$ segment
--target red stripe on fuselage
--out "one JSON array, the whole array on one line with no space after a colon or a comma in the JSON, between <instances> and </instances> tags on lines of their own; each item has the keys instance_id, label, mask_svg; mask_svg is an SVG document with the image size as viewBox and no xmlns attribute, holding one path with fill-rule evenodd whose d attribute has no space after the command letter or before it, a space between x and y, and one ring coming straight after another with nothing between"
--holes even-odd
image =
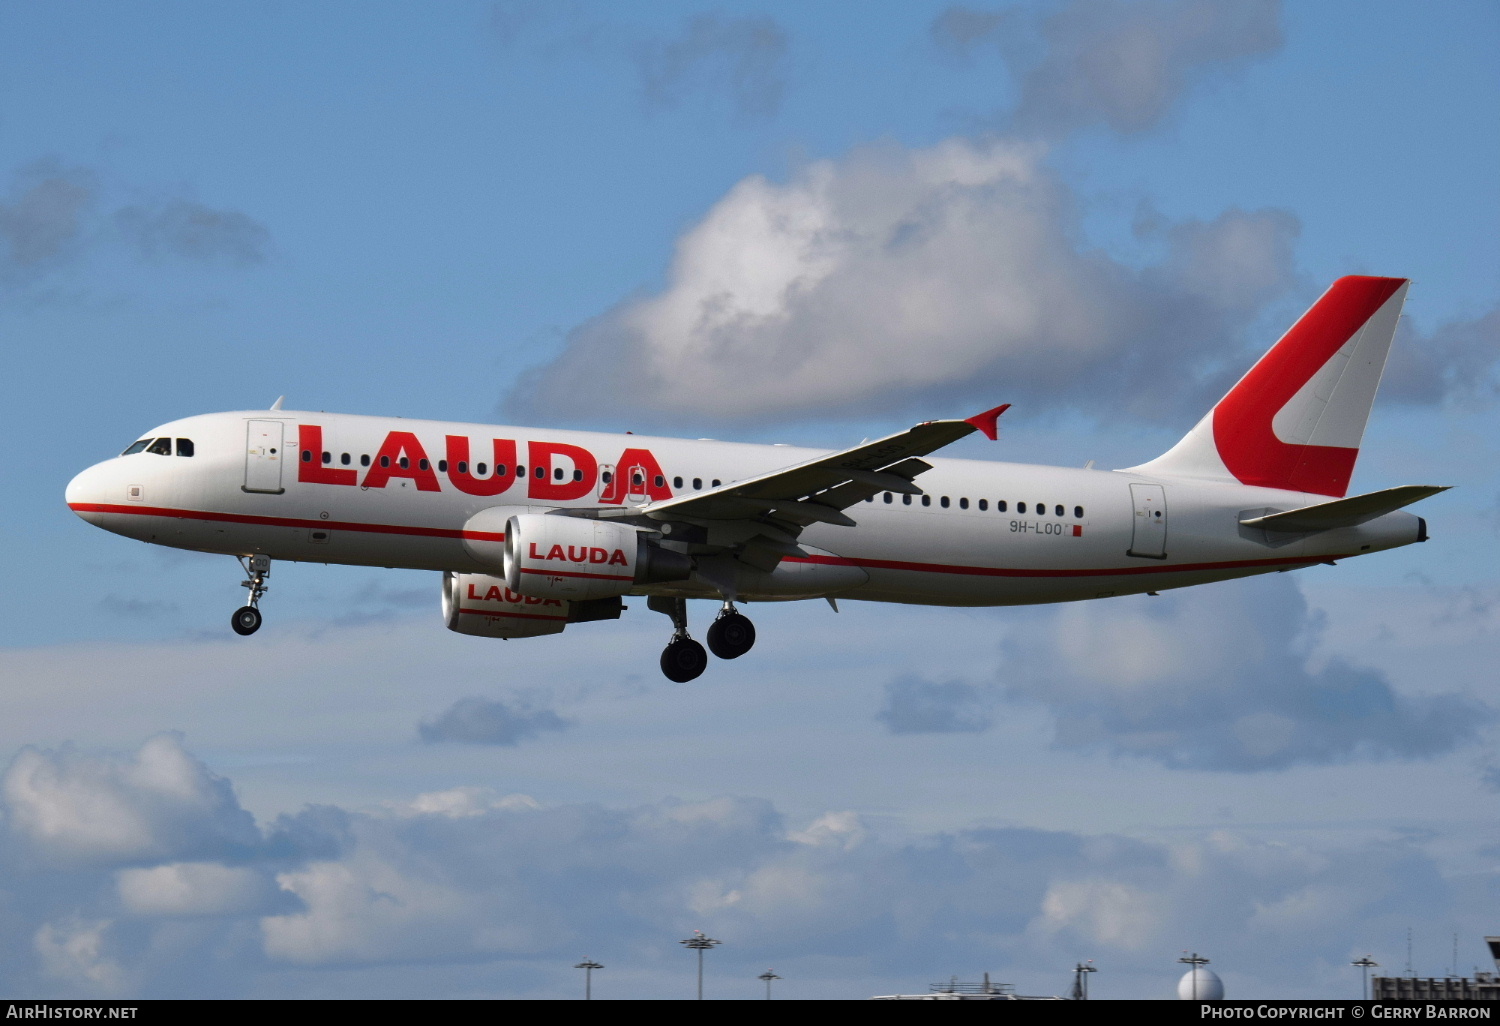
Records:
<instances>
[{"instance_id":1,"label":"red stripe on fuselage","mask_svg":"<svg viewBox=\"0 0 1500 1026\"><path fill-rule=\"evenodd\" d=\"M868 569L880 569L961 575L1027 578L1053 578L1139 575L1257 567L1310 565L1328 560L1351 558L1354 553L1327 556L1256 560L1242 560L1206 563L1176 564L1086 569L1037 569L985 567L887 560L822 556L786 557L784 561L830 565L845 565Z\"/></svg>"},{"instance_id":2,"label":"red stripe on fuselage","mask_svg":"<svg viewBox=\"0 0 1500 1026\"><path fill-rule=\"evenodd\" d=\"M506 535L502 532L483 532L413 526L222 513L158 507L87 503L69 503L70 508L77 512L91 512L143 516L157 516L178 519L245 524L255 526L306 528L326 528L346 531L455 539L464 539L503 542Z\"/></svg>"},{"instance_id":3,"label":"red stripe on fuselage","mask_svg":"<svg viewBox=\"0 0 1500 1026\"><path fill-rule=\"evenodd\" d=\"M1202 563L1077 569L1035 569L970 566L951 564L824 556L787 557L785 561L956 575L1031 578L1127 576L1260 567L1309 565L1327 560L1349 558L1355 553L1315 556ZM82 503L72 503L69 507L80 512L94 512L246 524L259 526L318 527L375 533L457 539L462 538L503 541L505 534L396 525L270 517L164 508ZM604 579L627 579L602 575L584 575L559 571L525 570L540 575L563 576L598 576Z\"/></svg>"}]
</instances>

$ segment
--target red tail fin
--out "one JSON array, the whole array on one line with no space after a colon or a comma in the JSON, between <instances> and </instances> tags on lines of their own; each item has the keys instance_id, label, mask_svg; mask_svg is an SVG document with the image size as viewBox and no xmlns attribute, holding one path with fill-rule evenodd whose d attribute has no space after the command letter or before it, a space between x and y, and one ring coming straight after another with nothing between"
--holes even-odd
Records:
<instances>
[{"instance_id":1,"label":"red tail fin","mask_svg":"<svg viewBox=\"0 0 1500 1026\"><path fill-rule=\"evenodd\" d=\"M1345 495L1406 293L1407 279L1351 276L1339 279L1181 442L1161 457L1136 469L1150 473L1229 479L1245 484L1335 496Z\"/></svg>"}]
</instances>

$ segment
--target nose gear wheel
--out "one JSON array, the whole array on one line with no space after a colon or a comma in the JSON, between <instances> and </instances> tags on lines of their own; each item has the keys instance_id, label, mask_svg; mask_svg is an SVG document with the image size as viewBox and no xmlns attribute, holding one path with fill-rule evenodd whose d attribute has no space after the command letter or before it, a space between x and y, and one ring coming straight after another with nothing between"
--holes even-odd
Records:
<instances>
[{"instance_id":1,"label":"nose gear wheel","mask_svg":"<svg viewBox=\"0 0 1500 1026\"><path fill-rule=\"evenodd\" d=\"M271 559L267 556L258 554L245 557L237 557L245 571L248 579L242 582L242 586L250 590L248 604L238 609L232 614L231 623L232 629L241 636L248 636L255 633L261 626L263 618L258 608L259 599L270 590L265 581L269 577Z\"/></svg>"}]
</instances>

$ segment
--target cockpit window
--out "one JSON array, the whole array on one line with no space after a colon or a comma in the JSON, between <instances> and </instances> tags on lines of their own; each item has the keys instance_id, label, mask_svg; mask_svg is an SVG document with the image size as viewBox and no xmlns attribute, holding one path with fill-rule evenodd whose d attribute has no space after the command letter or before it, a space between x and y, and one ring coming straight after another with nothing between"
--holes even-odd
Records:
<instances>
[{"instance_id":1,"label":"cockpit window","mask_svg":"<svg viewBox=\"0 0 1500 1026\"><path fill-rule=\"evenodd\" d=\"M192 457L194 454L194 445L191 439L183 438L177 438L176 443L176 455L183 457Z\"/></svg>"},{"instance_id":2,"label":"cockpit window","mask_svg":"<svg viewBox=\"0 0 1500 1026\"><path fill-rule=\"evenodd\" d=\"M168 437L163 437L155 440L146 450L151 453L168 456L172 455L172 439Z\"/></svg>"},{"instance_id":3,"label":"cockpit window","mask_svg":"<svg viewBox=\"0 0 1500 1026\"><path fill-rule=\"evenodd\" d=\"M130 455L142 452L154 440L149 438L137 441L128 447L121 455Z\"/></svg>"}]
</instances>

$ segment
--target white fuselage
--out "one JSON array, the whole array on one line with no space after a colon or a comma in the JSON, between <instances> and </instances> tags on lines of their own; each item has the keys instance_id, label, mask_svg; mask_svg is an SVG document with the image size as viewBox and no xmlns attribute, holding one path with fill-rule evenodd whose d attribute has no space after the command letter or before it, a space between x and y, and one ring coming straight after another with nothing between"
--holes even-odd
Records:
<instances>
[{"instance_id":1,"label":"white fuselage","mask_svg":"<svg viewBox=\"0 0 1500 1026\"><path fill-rule=\"evenodd\" d=\"M465 542L466 525L483 510L621 507L713 488L820 456L822 451L790 447L288 411L247 411L190 417L161 426L146 436L191 440L192 456L140 452L104 461L78 475L67 489L69 506L90 523L141 541L200 551L288 560L496 574L499 566ZM1265 532L1238 523L1256 512L1293 509L1328 501L1326 496L1186 478L933 457L918 483L926 495L879 494L846 510L854 527L813 524L798 539L814 555L790 558L738 598L768 600L822 596L890 602L972 606L1058 602L1168 589L1336 560L1423 540L1425 527L1417 516L1395 511L1356 527L1302 534ZM690 581L639 586L634 592L712 598L714 587L696 576ZM508 452L526 475L496 482L494 465ZM795 574L798 564L845 568L825 578ZM706 525L710 535L741 529L729 521ZM469 457L468 478L459 473L454 453Z\"/></svg>"}]
</instances>

